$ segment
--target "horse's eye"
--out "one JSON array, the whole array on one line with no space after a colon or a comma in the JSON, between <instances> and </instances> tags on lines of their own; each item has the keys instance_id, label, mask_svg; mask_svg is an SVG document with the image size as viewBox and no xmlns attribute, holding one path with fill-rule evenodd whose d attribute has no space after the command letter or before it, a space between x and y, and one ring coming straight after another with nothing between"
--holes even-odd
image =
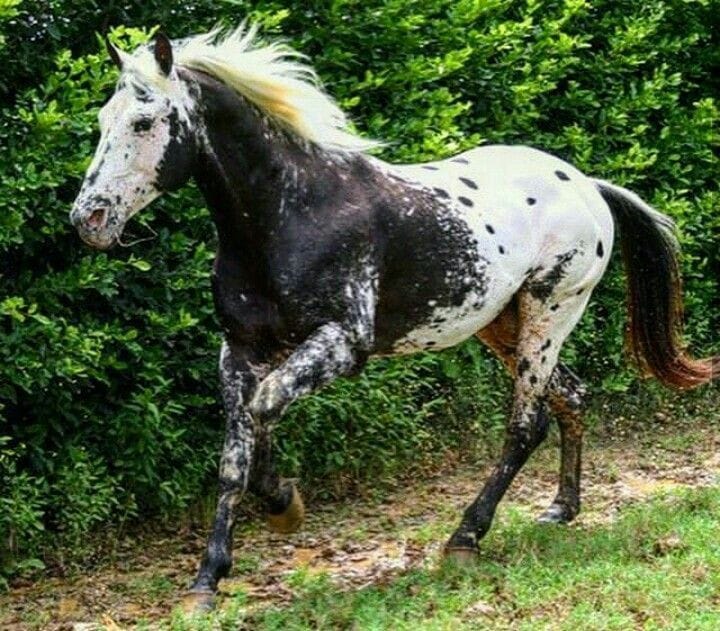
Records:
<instances>
[{"instance_id":1,"label":"horse's eye","mask_svg":"<svg viewBox=\"0 0 720 631\"><path fill-rule=\"evenodd\" d=\"M152 120L148 118L144 118L134 122L133 128L136 133L144 132L150 130L152 126Z\"/></svg>"}]
</instances>

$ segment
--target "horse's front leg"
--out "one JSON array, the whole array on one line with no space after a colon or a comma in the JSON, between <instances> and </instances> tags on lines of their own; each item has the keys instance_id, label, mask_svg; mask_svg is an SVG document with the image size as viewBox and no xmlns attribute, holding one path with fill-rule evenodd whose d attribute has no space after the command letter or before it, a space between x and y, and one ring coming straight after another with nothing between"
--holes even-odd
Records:
<instances>
[{"instance_id":1,"label":"horse's front leg","mask_svg":"<svg viewBox=\"0 0 720 631\"><path fill-rule=\"evenodd\" d=\"M247 407L254 418L266 426L270 425L279 418L288 406L299 397L312 391L330 382L338 377L356 371L365 358L369 341L365 339L358 339L357 328L331 322L320 327L295 350L286 361L261 381Z\"/></svg>"},{"instance_id":2,"label":"horse's front leg","mask_svg":"<svg viewBox=\"0 0 720 631\"><path fill-rule=\"evenodd\" d=\"M261 500L265 507L268 527L274 532L286 534L294 532L299 528L304 520L305 510L301 495L292 481L281 478L277 471L271 430L271 426L263 427L257 426L256 431L255 453L251 475L248 487L250 491Z\"/></svg>"},{"instance_id":3,"label":"horse's front leg","mask_svg":"<svg viewBox=\"0 0 720 631\"><path fill-rule=\"evenodd\" d=\"M250 351L246 349L236 348L224 343L221 351L219 368L226 419L226 431L219 469L219 494L215 516L204 556L197 575L184 602L186 611L200 611L212 608L218 581L227 575L232 563L232 533L234 522L234 509L248 486L255 449L255 435L253 419L246 409L245 403L250 397L259 379L264 376L263 368L253 363Z\"/></svg>"},{"instance_id":4,"label":"horse's front leg","mask_svg":"<svg viewBox=\"0 0 720 631\"><path fill-rule=\"evenodd\" d=\"M337 377L359 370L366 357L370 342L370 328L336 323L328 323L318 329L296 349L286 361L266 377L258 386L248 408L258 425L256 453L249 489L265 502L268 513L268 526L276 532L288 533L297 530L304 517L304 507L300 496L293 483L280 479L275 468L272 447L272 430L275 423L290 404L299 397L328 383Z\"/></svg>"}]
</instances>

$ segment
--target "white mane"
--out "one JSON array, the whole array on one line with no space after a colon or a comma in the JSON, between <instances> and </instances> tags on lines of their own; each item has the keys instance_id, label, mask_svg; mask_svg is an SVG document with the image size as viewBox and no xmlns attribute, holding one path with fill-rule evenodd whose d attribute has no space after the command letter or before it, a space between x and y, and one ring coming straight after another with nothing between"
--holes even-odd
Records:
<instances>
[{"instance_id":1,"label":"white mane","mask_svg":"<svg viewBox=\"0 0 720 631\"><path fill-rule=\"evenodd\" d=\"M218 29L173 43L174 60L177 64L208 73L239 93L285 128L306 140L327 149L354 152L363 151L383 145L378 142L362 138L348 129L349 122L345 114L331 97L321 88L315 71L303 62L304 56L287 45L280 43L261 45L257 41L257 26L248 27L243 23L233 31L224 35ZM171 89L170 82L159 70L149 47L144 46L131 56L122 54L124 71L138 75L159 89Z\"/></svg>"}]
</instances>

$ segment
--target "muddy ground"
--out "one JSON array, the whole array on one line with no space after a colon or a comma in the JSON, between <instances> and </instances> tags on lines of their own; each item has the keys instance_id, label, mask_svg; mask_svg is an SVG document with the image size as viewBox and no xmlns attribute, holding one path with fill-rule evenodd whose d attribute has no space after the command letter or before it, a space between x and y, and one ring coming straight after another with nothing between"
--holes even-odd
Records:
<instances>
[{"instance_id":1,"label":"muddy ground","mask_svg":"<svg viewBox=\"0 0 720 631\"><path fill-rule=\"evenodd\" d=\"M268 534L259 518L239 526L236 538L235 566L232 577L222 583L221 607L229 602L230 596L242 590L254 608L280 603L293 599L293 575L298 572L327 573L338 589L349 590L387 581L410 568L437 563L444 537L451 531L463 507L473 498L490 465L489 461L472 466L465 464L451 471L411 482L376 499L359 499L311 506L304 528L298 534L283 536ZM158 623L177 605L202 553L205 534L180 526L176 532L148 533L114 543L114 554L86 573L16 583L8 594L0 596L0 630L34 629L130 629L139 618ZM720 434L713 424L694 424L683 429L657 418L640 432L605 432L590 437L585 451L583 513L570 527L577 528L612 520L621 507L669 489L720 484ZM557 478L557 437L553 437L533 458L519 476L497 514L518 509L532 520L552 499Z\"/></svg>"}]
</instances>

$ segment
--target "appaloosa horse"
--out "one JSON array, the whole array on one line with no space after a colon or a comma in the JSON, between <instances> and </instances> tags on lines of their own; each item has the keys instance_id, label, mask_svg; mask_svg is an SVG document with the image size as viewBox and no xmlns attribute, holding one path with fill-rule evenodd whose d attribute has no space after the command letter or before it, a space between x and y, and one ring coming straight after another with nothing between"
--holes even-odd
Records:
<instances>
[{"instance_id":1,"label":"appaloosa horse","mask_svg":"<svg viewBox=\"0 0 720 631\"><path fill-rule=\"evenodd\" d=\"M557 358L561 346L581 316L608 263L617 224L628 274L631 346L641 365L664 383L684 389L710 381L720 359L692 360L679 345L681 295L672 222L626 189L588 177L554 156L523 146L483 146L442 161L413 165L391 165L364 153L376 144L349 133L344 113L318 86L313 71L286 45L258 45L254 30L241 28L225 37L214 32L173 43L161 35L131 55L107 46L121 72L115 93L99 113L101 139L70 216L84 242L103 250L118 242L127 220L165 191L173 191L194 177L207 202L219 235L212 286L225 338L219 359L227 426L221 461L219 500L207 550L189 594L195 607L209 606L218 583L230 570L233 509L247 488L265 501L273 528L289 533L301 523L304 509L296 488L274 472L270 431L291 402L340 376L359 372L369 357L445 348L475 335L497 354L515 377L514 398L501 459L447 544L445 553L462 559L474 554L508 485L548 431L547 406L560 424L561 470L557 497L540 518L549 522L569 522L579 512L582 384Z\"/></svg>"}]
</instances>

